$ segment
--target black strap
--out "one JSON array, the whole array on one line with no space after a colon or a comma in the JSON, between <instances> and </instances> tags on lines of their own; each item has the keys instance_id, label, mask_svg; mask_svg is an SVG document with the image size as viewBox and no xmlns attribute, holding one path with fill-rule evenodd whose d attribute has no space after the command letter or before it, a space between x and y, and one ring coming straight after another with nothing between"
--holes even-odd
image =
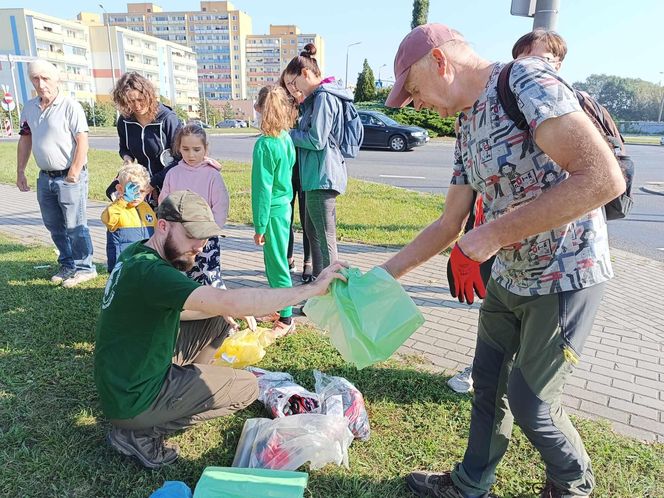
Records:
<instances>
[{"instance_id":1,"label":"black strap","mask_svg":"<svg viewBox=\"0 0 664 498\"><path fill-rule=\"evenodd\" d=\"M511 61L504 66L501 70L498 77L497 91L499 103L503 108L510 119L514 122L516 127L521 130L528 130L528 125L525 117L518 106L516 97L509 84L509 80L511 71L514 61Z\"/></svg>"}]
</instances>

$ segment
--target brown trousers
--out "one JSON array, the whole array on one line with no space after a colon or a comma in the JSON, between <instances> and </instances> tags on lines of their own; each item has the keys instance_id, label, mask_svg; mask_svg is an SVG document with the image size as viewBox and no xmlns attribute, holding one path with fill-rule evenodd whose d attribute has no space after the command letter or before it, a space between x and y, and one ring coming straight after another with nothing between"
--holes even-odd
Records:
<instances>
[{"instance_id":1,"label":"brown trousers","mask_svg":"<svg viewBox=\"0 0 664 498\"><path fill-rule=\"evenodd\" d=\"M215 353L229 333L230 327L222 317L214 317L204 320L181 322L174 358L160 392L150 408L130 419L111 419L111 423L118 428L131 430L139 437L158 437L187 428L204 421L233 413L248 406L257 398L258 392L257 380L254 375L247 371L210 365Z\"/></svg>"}]
</instances>

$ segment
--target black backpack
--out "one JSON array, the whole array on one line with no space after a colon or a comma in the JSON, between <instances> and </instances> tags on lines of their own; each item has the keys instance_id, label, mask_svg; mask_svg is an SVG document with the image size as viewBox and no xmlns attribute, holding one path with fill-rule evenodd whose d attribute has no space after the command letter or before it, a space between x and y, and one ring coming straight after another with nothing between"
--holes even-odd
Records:
<instances>
[{"instance_id":1,"label":"black backpack","mask_svg":"<svg viewBox=\"0 0 664 498\"><path fill-rule=\"evenodd\" d=\"M603 206L605 214L607 220L621 219L628 215L633 205L633 200L631 196L632 182L634 174L634 165L629 156L625 154L624 141L615 123L606 109L587 93L571 88L577 98L581 107L604 137L608 145L615 154L626 182L626 191L616 198ZM516 97L509 84L510 73L515 60L504 66L499 75L497 88L498 98L502 107L518 129L526 131L529 129L526 119L518 106Z\"/></svg>"}]
</instances>

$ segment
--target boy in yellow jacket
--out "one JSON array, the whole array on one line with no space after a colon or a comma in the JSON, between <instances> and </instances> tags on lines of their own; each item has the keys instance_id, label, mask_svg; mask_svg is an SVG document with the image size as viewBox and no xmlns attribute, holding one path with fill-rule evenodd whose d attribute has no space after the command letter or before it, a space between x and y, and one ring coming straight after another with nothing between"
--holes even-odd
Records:
<instances>
[{"instance_id":1,"label":"boy in yellow jacket","mask_svg":"<svg viewBox=\"0 0 664 498\"><path fill-rule=\"evenodd\" d=\"M153 234L156 217L154 211L144 200L149 188L149 176L146 170L139 164L130 164L121 168L118 174L118 183L116 187L116 200L109 205L103 212L101 218L107 229L107 241L106 246L108 273L112 271L121 252L131 244L135 242L150 238Z\"/></svg>"}]
</instances>

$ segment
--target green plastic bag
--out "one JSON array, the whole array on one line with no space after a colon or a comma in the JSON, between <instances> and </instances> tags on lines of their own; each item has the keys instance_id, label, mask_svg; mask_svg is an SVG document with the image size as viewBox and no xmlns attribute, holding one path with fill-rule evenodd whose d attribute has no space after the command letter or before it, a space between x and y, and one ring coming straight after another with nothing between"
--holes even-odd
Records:
<instances>
[{"instance_id":1,"label":"green plastic bag","mask_svg":"<svg viewBox=\"0 0 664 498\"><path fill-rule=\"evenodd\" d=\"M304 472L287 471L252 468L206 467L195 488L194 498L302 498L308 482L308 474Z\"/></svg>"},{"instance_id":2,"label":"green plastic bag","mask_svg":"<svg viewBox=\"0 0 664 498\"><path fill-rule=\"evenodd\" d=\"M381 267L376 267L365 274L355 267L342 270L348 281L334 280L327 295L310 298L305 305L304 312L317 326L329 332L331 342L345 360L356 365L360 369L389 358L424 322L424 318L420 311L398 282Z\"/></svg>"}]
</instances>

